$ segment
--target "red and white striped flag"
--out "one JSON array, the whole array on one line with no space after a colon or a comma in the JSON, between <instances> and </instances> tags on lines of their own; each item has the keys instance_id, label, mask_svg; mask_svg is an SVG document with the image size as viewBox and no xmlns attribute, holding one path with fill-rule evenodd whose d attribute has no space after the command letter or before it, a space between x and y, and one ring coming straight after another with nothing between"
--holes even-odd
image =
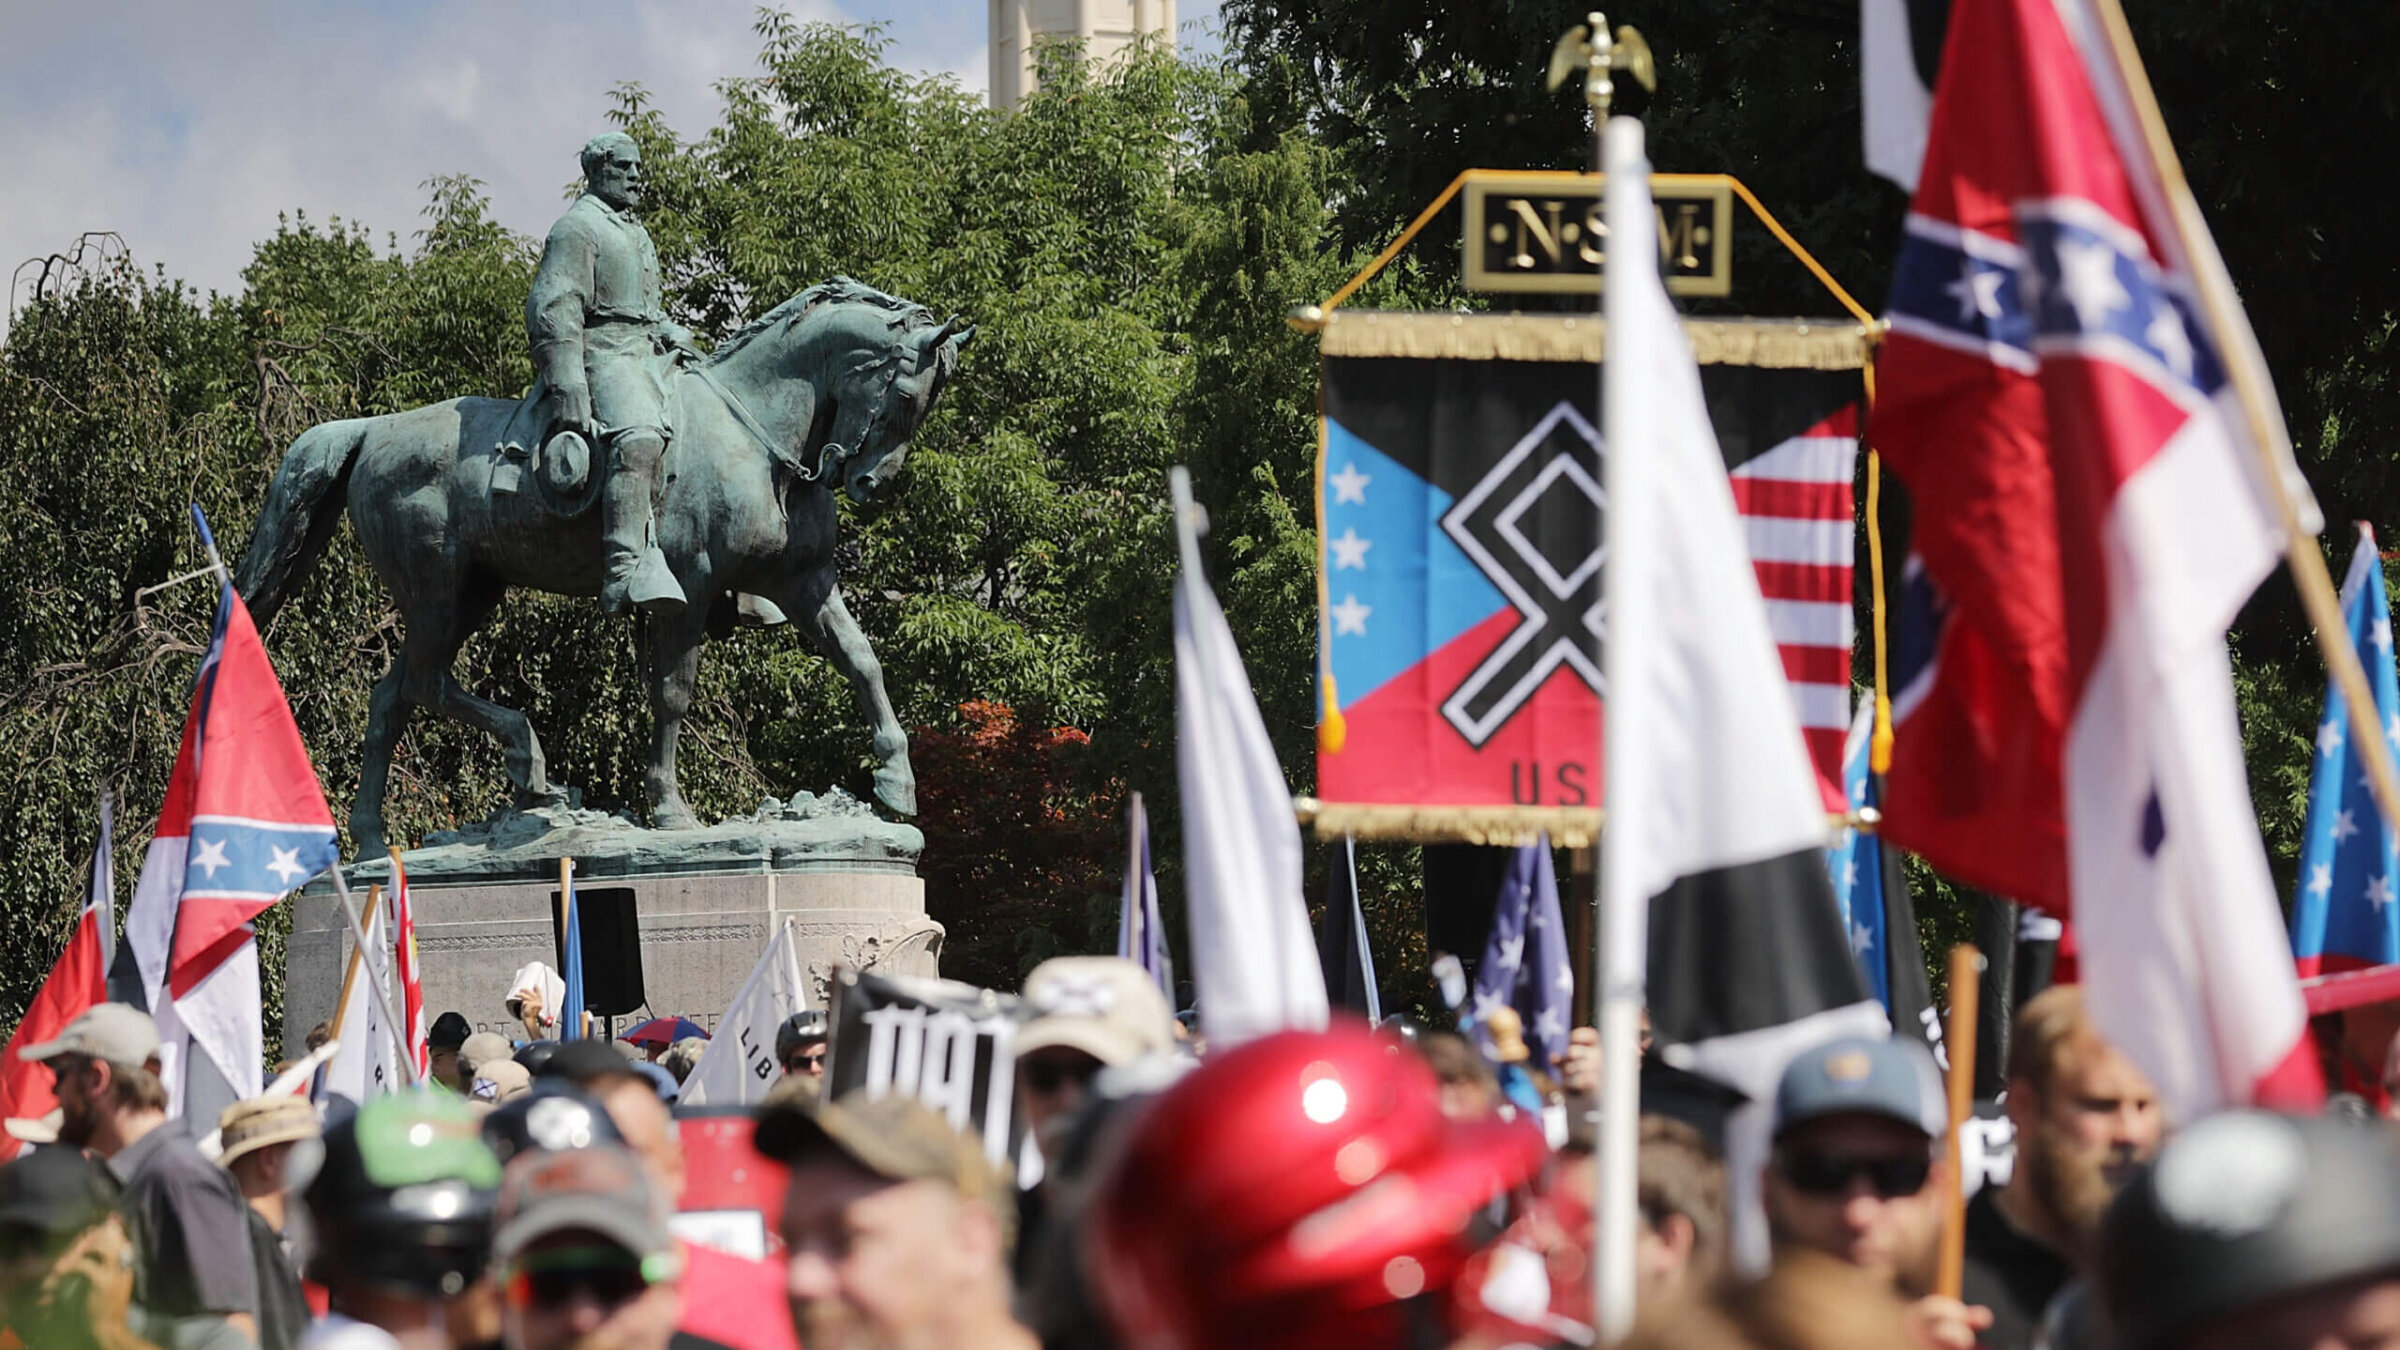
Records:
<instances>
[{"instance_id":1,"label":"red and white striped flag","mask_svg":"<svg viewBox=\"0 0 2400 1350\"><path fill-rule=\"evenodd\" d=\"M1729 463L1728 472L1744 537L1808 750L1829 810L1843 810L1841 763L1851 715L1851 662L1855 541L1854 483L1858 430L1857 406L1850 403L1752 458Z\"/></svg>"},{"instance_id":2,"label":"red and white striped flag","mask_svg":"<svg viewBox=\"0 0 2400 1350\"><path fill-rule=\"evenodd\" d=\"M399 852L395 849L390 852L392 868L391 892L396 941L395 956L408 1051L415 1081L423 1082L430 1070L429 1036L419 969L416 927L413 914L413 904Z\"/></svg>"}]
</instances>

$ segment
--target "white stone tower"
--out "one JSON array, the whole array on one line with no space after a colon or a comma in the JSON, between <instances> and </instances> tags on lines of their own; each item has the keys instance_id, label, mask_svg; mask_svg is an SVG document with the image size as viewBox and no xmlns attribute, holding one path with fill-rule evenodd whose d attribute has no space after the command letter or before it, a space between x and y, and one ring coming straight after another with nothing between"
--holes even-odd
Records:
<instances>
[{"instance_id":1,"label":"white stone tower","mask_svg":"<svg viewBox=\"0 0 2400 1350\"><path fill-rule=\"evenodd\" d=\"M1036 87L1035 50L1037 40L1049 37L1080 38L1088 60L1101 63L1116 58L1143 35L1159 34L1172 43L1176 30L1176 0L988 0L990 17L990 98L994 108L1013 108Z\"/></svg>"}]
</instances>

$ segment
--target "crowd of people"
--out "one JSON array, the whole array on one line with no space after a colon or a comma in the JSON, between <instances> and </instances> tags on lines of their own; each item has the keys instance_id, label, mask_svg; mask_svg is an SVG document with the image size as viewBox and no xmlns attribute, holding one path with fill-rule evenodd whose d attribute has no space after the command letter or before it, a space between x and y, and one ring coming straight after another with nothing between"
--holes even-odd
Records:
<instances>
[{"instance_id":1,"label":"crowd of people","mask_svg":"<svg viewBox=\"0 0 2400 1350\"><path fill-rule=\"evenodd\" d=\"M1578 1034L1546 1114L1513 1103L1487 1050L1451 1032L1345 1023L1200 1050L1145 972L1116 958L1066 957L1034 970L1014 1055L1016 1118L1040 1167L997 1166L982 1137L905 1094L826 1096L826 1017L796 1013L775 1038L781 1079L758 1110L748 1147L789 1170L766 1262L689 1239L673 1220L687 1185L672 1071L622 1042L479 1037L446 1015L432 1038L433 1085L352 1105L293 1096L238 1102L203 1140L168 1115L157 1028L139 1009L104 1003L26 1053L57 1080L56 1136L0 1168L0 1349L577 1349L1212 1350L1432 1350L1592 1344L1597 1044ZM1646 1057L1638 1164L1638 1309L1630 1346L1663 1348L1964 1347L2143 1350L2400 1346L2400 1149L2372 1111L2304 1118L2236 1111L2177 1127L2138 1067L2095 1032L2077 988L2062 985L2025 1003L2009 1038L2005 1108L2016 1132L2012 1173L1965 1204L1963 1287L1937 1293L1936 1258L1949 1217L1946 1095L1931 1052L1908 1038L1833 1040L1794 1057L1771 1101L1756 1103ZM1728 1119L1764 1110L1771 1144L1754 1178L1727 1167ZM1754 1257L1741 1251L1748 1195L1769 1239Z\"/></svg>"}]
</instances>

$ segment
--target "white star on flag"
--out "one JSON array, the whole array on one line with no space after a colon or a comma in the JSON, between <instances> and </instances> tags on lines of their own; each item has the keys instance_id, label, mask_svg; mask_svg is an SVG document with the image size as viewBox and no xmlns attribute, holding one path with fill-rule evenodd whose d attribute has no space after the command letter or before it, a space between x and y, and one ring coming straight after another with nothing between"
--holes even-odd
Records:
<instances>
[{"instance_id":1,"label":"white star on flag","mask_svg":"<svg viewBox=\"0 0 2400 1350\"><path fill-rule=\"evenodd\" d=\"M298 848L275 848L270 845L272 858L266 869L274 872L288 889L296 880L307 875L307 871L297 860Z\"/></svg>"},{"instance_id":2,"label":"white star on flag","mask_svg":"<svg viewBox=\"0 0 2400 1350\"><path fill-rule=\"evenodd\" d=\"M1566 1031L1563 1020L1555 1006L1541 1008L1535 1019L1535 1033L1537 1039L1547 1040L1565 1035Z\"/></svg>"},{"instance_id":3,"label":"white star on flag","mask_svg":"<svg viewBox=\"0 0 2400 1350\"><path fill-rule=\"evenodd\" d=\"M2329 756L2345 742L2339 719L2329 719L2321 724L2316 737L2316 742L2320 755Z\"/></svg>"},{"instance_id":4,"label":"white star on flag","mask_svg":"<svg viewBox=\"0 0 2400 1350\"><path fill-rule=\"evenodd\" d=\"M1978 318L1995 319L2000 317L1999 291L2005 277L2000 272L1977 269L1972 259L1962 259L1960 277L1943 290L1959 302L1959 322L1970 323Z\"/></svg>"},{"instance_id":5,"label":"white star on flag","mask_svg":"<svg viewBox=\"0 0 2400 1350\"><path fill-rule=\"evenodd\" d=\"M1505 996L1495 990L1485 990L1475 993L1475 1005L1474 1018L1479 1023L1487 1022L1493 1012L1508 1005Z\"/></svg>"},{"instance_id":6,"label":"white star on flag","mask_svg":"<svg viewBox=\"0 0 2400 1350\"><path fill-rule=\"evenodd\" d=\"M1339 473L1329 476L1328 481L1335 489L1335 504L1364 504L1364 490L1372 480L1371 476L1359 473L1354 464L1346 462Z\"/></svg>"},{"instance_id":7,"label":"white star on flag","mask_svg":"<svg viewBox=\"0 0 2400 1350\"><path fill-rule=\"evenodd\" d=\"M1515 970L1521 967L1525 938L1520 935L1515 937L1501 940L1499 947L1500 966L1507 970Z\"/></svg>"},{"instance_id":8,"label":"white star on flag","mask_svg":"<svg viewBox=\"0 0 2400 1350\"><path fill-rule=\"evenodd\" d=\"M1341 538L1327 539L1327 548L1335 570L1348 569L1364 569L1366 565L1366 553L1373 545L1371 540L1362 539L1357 536L1354 529L1346 529Z\"/></svg>"},{"instance_id":9,"label":"white star on flag","mask_svg":"<svg viewBox=\"0 0 2400 1350\"><path fill-rule=\"evenodd\" d=\"M2339 810L2331 827L2331 836L2337 844L2358 833L2358 827L2355 821L2353 812L2346 810Z\"/></svg>"},{"instance_id":10,"label":"white star on flag","mask_svg":"<svg viewBox=\"0 0 2400 1350\"><path fill-rule=\"evenodd\" d=\"M2310 894L2329 895L2332 885L2332 869L2330 864L2318 864L2312 866L2309 880L2306 889Z\"/></svg>"},{"instance_id":11,"label":"white star on flag","mask_svg":"<svg viewBox=\"0 0 2400 1350\"><path fill-rule=\"evenodd\" d=\"M1366 621L1372 612L1372 607L1359 603L1354 594L1345 594L1342 601L1331 608L1330 613L1335 620L1335 636L1346 635L1366 636Z\"/></svg>"},{"instance_id":12,"label":"white star on flag","mask_svg":"<svg viewBox=\"0 0 2400 1350\"><path fill-rule=\"evenodd\" d=\"M195 836L196 852L189 864L204 870L212 881L218 870L231 864L226 855L227 840L223 839L207 840Z\"/></svg>"},{"instance_id":13,"label":"white star on flag","mask_svg":"<svg viewBox=\"0 0 2400 1350\"><path fill-rule=\"evenodd\" d=\"M2394 900L2394 894L2391 877L2387 875L2370 877L2365 890L2365 900L2379 910Z\"/></svg>"},{"instance_id":14,"label":"white star on flag","mask_svg":"<svg viewBox=\"0 0 2400 1350\"><path fill-rule=\"evenodd\" d=\"M1574 985L1574 976L1571 968L1563 964L1559 969L1554 979L1555 986L1564 992L1572 993Z\"/></svg>"},{"instance_id":15,"label":"white star on flag","mask_svg":"<svg viewBox=\"0 0 2400 1350\"><path fill-rule=\"evenodd\" d=\"M1854 955L1864 955L1873 945L1871 930L1862 924L1853 923L1850 935Z\"/></svg>"},{"instance_id":16,"label":"white star on flag","mask_svg":"<svg viewBox=\"0 0 2400 1350\"><path fill-rule=\"evenodd\" d=\"M2058 254L2062 270L2062 287L2077 316L2079 326L2086 330L2104 329L2111 313L2129 304L2132 299L2116 275L2117 254L2106 245L2061 239Z\"/></svg>"},{"instance_id":17,"label":"white star on flag","mask_svg":"<svg viewBox=\"0 0 2400 1350\"><path fill-rule=\"evenodd\" d=\"M2373 624L2370 635L2370 642L2380 650L2390 650L2392 646L2392 630L2388 617L2378 617Z\"/></svg>"},{"instance_id":18,"label":"white star on flag","mask_svg":"<svg viewBox=\"0 0 2400 1350\"><path fill-rule=\"evenodd\" d=\"M2145 330L2145 340L2160 351L2170 370L2180 379L2190 379L2193 373L2194 351L2181 317L2170 305L2160 303Z\"/></svg>"}]
</instances>

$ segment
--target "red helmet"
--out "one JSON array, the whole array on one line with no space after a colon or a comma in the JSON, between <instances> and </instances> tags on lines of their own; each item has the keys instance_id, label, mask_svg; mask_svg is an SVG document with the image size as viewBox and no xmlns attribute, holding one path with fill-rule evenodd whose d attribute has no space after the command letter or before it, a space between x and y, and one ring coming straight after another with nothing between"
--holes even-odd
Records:
<instances>
[{"instance_id":1,"label":"red helmet","mask_svg":"<svg viewBox=\"0 0 2400 1350\"><path fill-rule=\"evenodd\" d=\"M1445 1293L1476 1244L1469 1225L1489 1201L1531 1178L1546 1155L1541 1131L1525 1123L1453 1121L1441 1115L1437 1082L1428 1066L1408 1047L1360 1027L1343 1026L1327 1032L1283 1032L1216 1054L1148 1106L1130 1126L1120 1156L1094 1197L1085 1250L1099 1294L1128 1350L1280 1350L1388 1350L1402 1344L1412 1298L1438 1320L1448 1314Z\"/></svg>"}]
</instances>

